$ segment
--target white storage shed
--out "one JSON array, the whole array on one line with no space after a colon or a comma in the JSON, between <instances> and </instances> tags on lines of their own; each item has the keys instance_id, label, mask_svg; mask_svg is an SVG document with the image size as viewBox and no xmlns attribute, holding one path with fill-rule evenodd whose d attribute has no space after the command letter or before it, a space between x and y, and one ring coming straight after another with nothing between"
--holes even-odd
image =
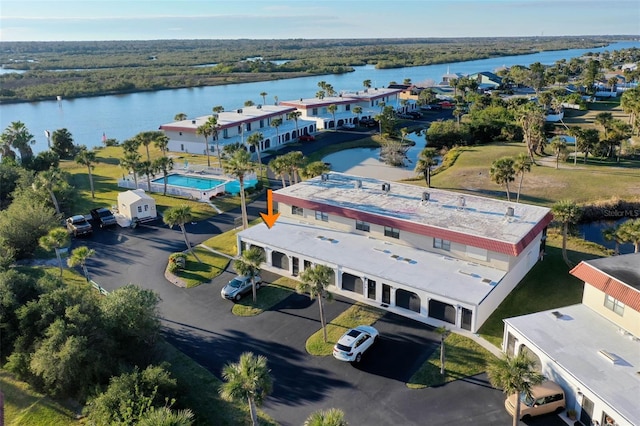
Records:
<instances>
[{"instance_id":1,"label":"white storage shed","mask_svg":"<svg viewBox=\"0 0 640 426\"><path fill-rule=\"evenodd\" d=\"M138 221L142 222L156 219L157 215L155 199L149 195L142 189L136 189L134 190L130 190L120 193L117 198L118 204L118 213L131 221Z\"/></svg>"}]
</instances>

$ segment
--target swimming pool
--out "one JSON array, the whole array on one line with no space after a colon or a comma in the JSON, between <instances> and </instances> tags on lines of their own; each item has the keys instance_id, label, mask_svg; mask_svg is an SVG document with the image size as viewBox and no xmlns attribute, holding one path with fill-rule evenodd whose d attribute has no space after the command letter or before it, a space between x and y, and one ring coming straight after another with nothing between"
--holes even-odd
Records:
<instances>
[{"instance_id":1,"label":"swimming pool","mask_svg":"<svg viewBox=\"0 0 640 426\"><path fill-rule=\"evenodd\" d=\"M198 190L201 191L209 191L222 185L224 185L224 191L236 195L240 193L240 183L236 180L225 180L200 177L191 175L175 174L167 175L167 185L170 186L179 187ZM254 187L257 183L257 179L253 178L254 179L246 179L244 183L245 189ZM153 179L152 183L163 185L164 183L164 178Z\"/></svg>"},{"instance_id":2,"label":"swimming pool","mask_svg":"<svg viewBox=\"0 0 640 426\"><path fill-rule=\"evenodd\" d=\"M218 186L226 183L227 181L216 179L205 178L188 175L174 174L167 175L167 185L203 190L209 190ZM158 184L164 184L164 178L157 179L151 181Z\"/></svg>"}]
</instances>

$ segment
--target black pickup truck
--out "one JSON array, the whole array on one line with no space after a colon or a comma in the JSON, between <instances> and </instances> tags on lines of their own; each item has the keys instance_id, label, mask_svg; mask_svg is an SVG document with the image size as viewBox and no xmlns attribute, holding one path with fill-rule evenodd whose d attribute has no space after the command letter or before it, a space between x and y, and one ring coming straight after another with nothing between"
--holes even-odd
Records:
<instances>
[{"instance_id":1,"label":"black pickup truck","mask_svg":"<svg viewBox=\"0 0 640 426\"><path fill-rule=\"evenodd\" d=\"M111 210L103 207L103 208L92 209L90 212L91 216L95 223L99 225L102 229L104 227L116 225L117 221Z\"/></svg>"}]
</instances>

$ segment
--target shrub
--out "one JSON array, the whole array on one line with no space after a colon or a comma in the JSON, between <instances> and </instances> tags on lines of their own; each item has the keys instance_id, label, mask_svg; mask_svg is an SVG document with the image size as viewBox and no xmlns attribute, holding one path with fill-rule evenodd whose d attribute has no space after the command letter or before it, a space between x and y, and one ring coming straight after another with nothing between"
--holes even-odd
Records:
<instances>
[{"instance_id":1,"label":"shrub","mask_svg":"<svg viewBox=\"0 0 640 426\"><path fill-rule=\"evenodd\" d=\"M174 253L169 256L168 266L169 272L174 273L184 269L186 264L186 259L187 255L182 252L177 252L179 253Z\"/></svg>"}]
</instances>

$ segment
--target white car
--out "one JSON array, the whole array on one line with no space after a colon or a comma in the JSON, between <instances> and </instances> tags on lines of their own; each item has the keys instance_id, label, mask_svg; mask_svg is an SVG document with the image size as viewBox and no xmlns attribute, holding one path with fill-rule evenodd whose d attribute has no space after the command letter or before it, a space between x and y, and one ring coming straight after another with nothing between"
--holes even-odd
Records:
<instances>
[{"instance_id":1,"label":"white car","mask_svg":"<svg viewBox=\"0 0 640 426\"><path fill-rule=\"evenodd\" d=\"M333 355L336 359L349 362L360 362L364 352L372 346L377 340L379 336L379 332L372 326L361 325L347 331L338 341L334 347L333 351Z\"/></svg>"}]
</instances>

